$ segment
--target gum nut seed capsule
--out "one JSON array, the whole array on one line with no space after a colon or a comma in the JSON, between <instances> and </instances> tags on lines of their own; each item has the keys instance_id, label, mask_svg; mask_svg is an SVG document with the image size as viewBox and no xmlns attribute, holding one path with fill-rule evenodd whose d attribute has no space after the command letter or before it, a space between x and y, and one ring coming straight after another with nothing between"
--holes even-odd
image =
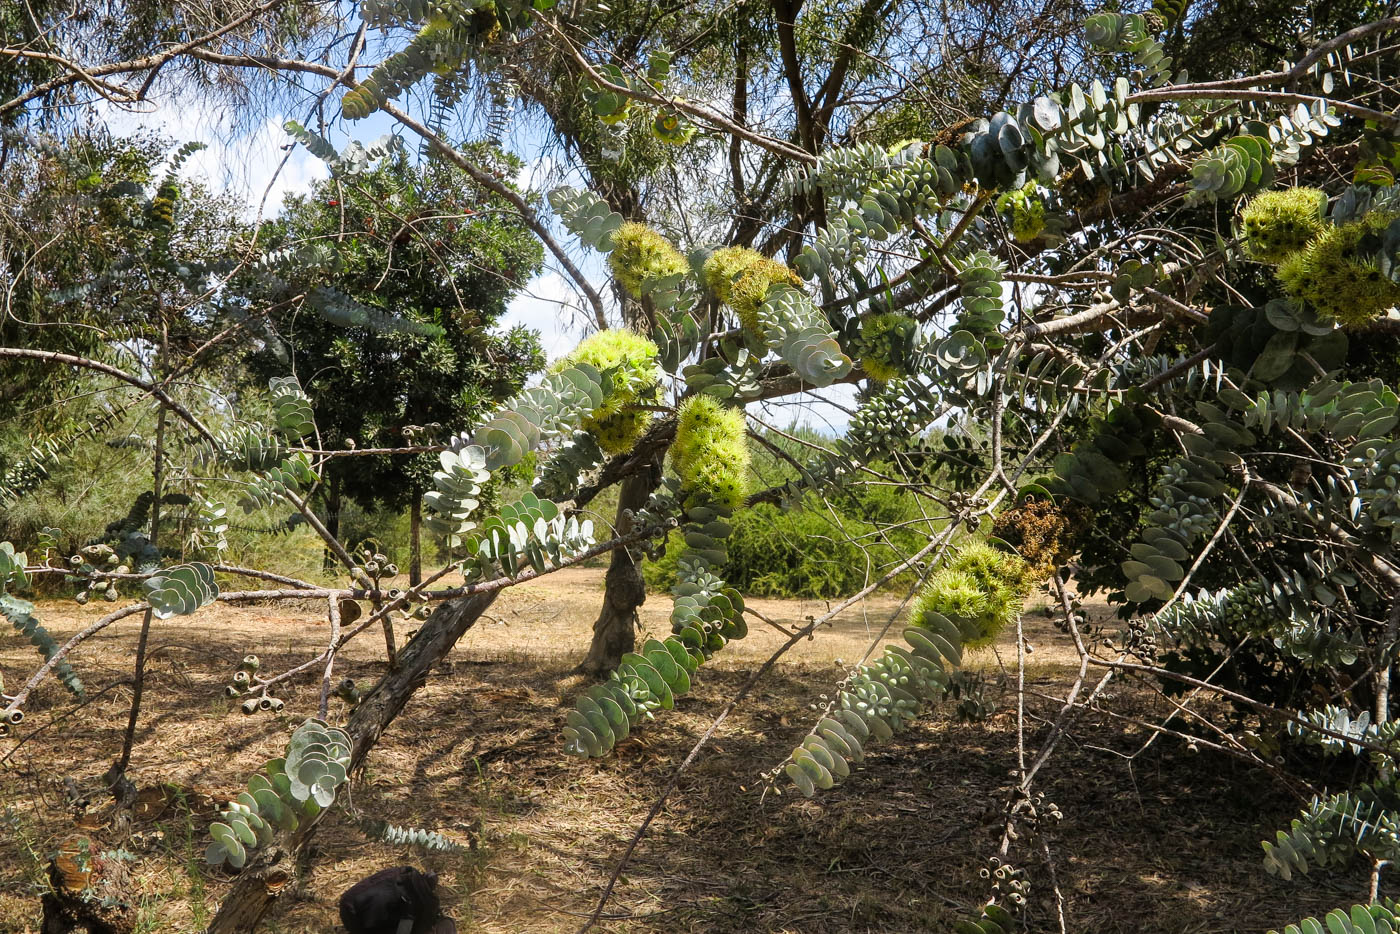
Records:
<instances>
[{"instance_id":1,"label":"gum nut seed capsule","mask_svg":"<svg viewBox=\"0 0 1400 934\"><path fill-rule=\"evenodd\" d=\"M284 709L285 705L284 701L282 699L272 698L270 708L272 712L280 712Z\"/></svg>"},{"instance_id":2,"label":"gum nut seed capsule","mask_svg":"<svg viewBox=\"0 0 1400 934\"><path fill-rule=\"evenodd\" d=\"M272 703L272 698L264 696L258 700L258 707L263 710L267 710L271 709Z\"/></svg>"},{"instance_id":3,"label":"gum nut seed capsule","mask_svg":"<svg viewBox=\"0 0 1400 934\"><path fill-rule=\"evenodd\" d=\"M241 703L241 710L246 715L251 715L259 710L259 701L255 698L250 698Z\"/></svg>"},{"instance_id":4,"label":"gum nut seed capsule","mask_svg":"<svg viewBox=\"0 0 1400 934\"><path fill-rule=\"evenodd\" d=\"M0 722L0 737L5 737L9 735L10 731L10 727L8 723Z\"/></svg>"},{"instance_id":5,"label":"gum nut seed capsule","mask_svg":"<svg viewBox=\"0 0 1400 934\"><path fill-rule=\"evenodd\" d=\"M85 605L88 601L89 595L85 590L75 595L75 601L80 605Z\"/></svg>"},{"instance_id":6,"label":"gum nut seed capsule","mask_svg":"<svg viewBox=\"0 0 1400 934\"><path fill-rule=\"evenodd\" d=\"M242 693L237 686L231 684L225 687L225 696L232 698L240 697Z\"/></svg>"},{"instance_id":7,"label":"gum nut seed capsule","mask_svg":"<svg viewBox=\"0 0 1400 934\"><path fill-rule=\"evenodd\" d=\"M115 573L120 574L130 574L130 567L127 565L121 565L116 568Z\"/></svg>"},{"instance_id":8,"label":"gum nut seed capsule","mask_svg":"<svg viewBox=\"0 0 1400 934\"><path fill-rule=\"evenodd\" d=\"M242 666L252 671L256 671L260 666L260 660L258 656L249 653L242 660Z\"/></svg>"},{"instance_id":9,"label":"gum nut seed capsule","mask_svg":"<svg viewBox=\"0 0 1400 934\"><path fill-rule=\"evenodd\" d=\"M85 559L80 555L72 555L69 560L70 564L74 566L78 566L84 563Z\"/></svg>"},{"instance_id":10,"label":"gum nut seed capsule","mask_svg":"<svg viewBox=\"0 0 1400 934\"><path fill-rule=\"evenodd\" d=\"M233 680L236 685L247 685L250 681L250 675L248 671L243 670L239 670L234 673Z\"/></svg>"},{"instance_id":11,"label":"gum nut seed capsule","mask_svg":"<svg viewBox=\"0 0 1400 934\"><path fill-rule=\"evenodd\" d=\"M116 565L120 560L118 556L114 553L107 555L106 563L109 565Z\"/></svg>"},{"instance_id":12,"label":"gum nut seed capsule","mask_svg":"<svg viewBox=\"0 0 1400 934\"><path fill-rule=\"evenodd\" d=\"M379 553L375 553L372 558L373 561L381 566L387 564L388 561L387 556Z\"/></svg>"},{"instance_id":13,"label":"gum nut seed capsule","mask_svg":"<svg viewBox=\"0 0 1400 934\"><path fill-rule=\"evenodd\" d=\"M15 708L4 715L4 721L10 725L19 725L23 720L25 716L24 711Z\"/></svg>"},{"instance_id":14,"label":"gum nut seed capsule","mask_svg":"<svg viewBox=\"0 0 1400 934\"><path fill-rule=\"evenodd\" d=\"M391 563L387 566L386 570L389 576L397 576L399 572L397 565Z\"/></svg>"},{"instance_id":15,"label":"gum nut seed capsule","mask_svg":"<svg viewBox=\"0 0 1400 934\"><path fill-rule=\"evenodd\" d=\"M118 598L119 594L115 588L109 588L103 594L104 600L108 602L115 602Z\"/></svg>"}]
</instances>

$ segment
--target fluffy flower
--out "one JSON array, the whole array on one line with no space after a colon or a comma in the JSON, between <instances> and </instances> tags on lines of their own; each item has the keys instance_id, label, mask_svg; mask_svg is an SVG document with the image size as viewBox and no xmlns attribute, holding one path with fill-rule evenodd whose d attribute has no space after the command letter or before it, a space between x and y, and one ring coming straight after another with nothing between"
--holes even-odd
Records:
<instances>
[{"instance_id":1,"label":"fluffy flower","mask_svg":"<svg viewBox=\"0 0 1400 934\"><path fill-rule=\"evenodd\" d=\"M1372 239L1383 232L1395 215L1373 213L1358 222L1327 228L1304 248L1290 255L1278 268L1277 275L1284 288L1291 296L1308 302L1323 316L1335 319L1344 325L1355 326L1369 322L1400 302L1400 285L1387 277L1357 250L1363 239Z\"/></svg>"},{"instance_id":2,"label":"fluffy flower","mask_svg":"<svg viewBox=\"0 0 1400 934\"><path fill-rule=\"evenodd\" d=\"M1270 263L1280 263L1325 232L1328 226L1323 216L1327 200L1325 193L1318 189L1299 187L1261 193L1249 201L1241 212L1241 219L1248 249L1253 259Z\"/></svg>"},{"instance_id":3,"label":"fluffy flower","mask_svg":"<svg viewBox=\"0 0 1400 934\"><path fill-rule=\"evenodd\" d=\"M911 625L926 628L931 614L941 614L959 629L964 647L974 649L990 646L1002 631L1018 617L1027 588L1027 570L1024 562L1018 557L980 542L974 542L963 546L954 554L947 567L934 574L917 599L911 613Z\"/></svg>"},{"instance_id":4,"label":"fluffy flower","mask_svg":"<svg viewBox=\"0 0 1400 934\"><path fill-rule=\"evenodd\" d=\"M640 223L630 222L622 224L615 235L614 247L607 260L617 280L635 297L640 299L657 281L668 277L687 274L690 268L683 255L663 235Z\"/></svg>"},{"instance_id":5,"label":"fluffy flower","mask_svg":"<svg viewBox=\"0 0 1400 934\"><path fill-rule=\"evenodd\" d=\"M699 394L685 399L680 406L675 440L670 449L672 465L680 479L682 490L698 501L706 501L732 509L739 508L747 494L750 457L746 434L746 423L742 410L725 407L711 395Z\"/></svg>"},{"instance_id":6,"label":"fluffy flower","mask_svg":"<svg viewBox=\"0 0 1400 934\"><path fill-rule=\"evenodd\" d=\"M759 311L773 286L784 286L801 289L801 280L789 267L749 249L741 247L727 247L714 251L704 264L703 271L707 285L720 299L737 313L744 329L761 340L765 333L759 321Z\"/></svg>"},{"instance_id":7,"label":"fluffy flower","mask_svg":"<svg viewBox=\"0 0 1400 934\"><path fill-rule=\"evenodd\" d=\"M610 390L599 407L582 420L581 427L594 435L601 449L610 454L622 454L631 450L651 422L652 413L642 410L625 410L627 406L637 403L649 403L657 401L661 376L658 360L659 350L652 341L630 330L612 329L596 333L580 343L574 351L551 366L551 372L558 372L573 364L585 363L601 371L612 371Z\"/></svg>"}]
</instances>

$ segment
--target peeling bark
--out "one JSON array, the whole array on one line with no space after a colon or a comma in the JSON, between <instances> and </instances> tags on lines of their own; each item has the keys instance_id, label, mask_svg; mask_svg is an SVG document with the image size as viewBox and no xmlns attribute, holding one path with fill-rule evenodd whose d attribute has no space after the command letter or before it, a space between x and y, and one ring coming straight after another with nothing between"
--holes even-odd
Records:
<instances>
[{"instance_id":1,"label":"peeling bark","mask_svg":"<svg viewBox=\"0 0 1400 934\"><path fill-rule=\"evenodd\" d=\"M640 569L641 552L632 549L620 548L614 550L606 577L603 605L593 628L593 637L588 654L576 670L581 673L597 676L616 668L623 654L634 650L639 609L646 599L646 588ZM626 535L633 529L632 515L643 507L660 482L660 470L653 464L635 474L627 477L620 486L616 529L618 535Z\"/></svg>"}]
</instances>

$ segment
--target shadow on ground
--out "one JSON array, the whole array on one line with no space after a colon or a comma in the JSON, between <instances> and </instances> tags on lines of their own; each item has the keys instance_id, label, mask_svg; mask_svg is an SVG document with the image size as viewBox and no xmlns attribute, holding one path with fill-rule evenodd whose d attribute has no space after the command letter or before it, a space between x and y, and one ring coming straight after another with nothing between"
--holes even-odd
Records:
<instances>
[{"instance_id":1,"label":"shadow on ground","mask_svg":"<svg viewBox=\"0 0 1400 934\"><path fill-rule=\"evenodd\" d=\"M998 846L1016 743L1014 708L974 724L935 715L881 746L846 783L811 800L769 789L766 775L804 734L840 672L828 663L780 664L725 724L679 785L618 883L599 930L621 932L944 932L992 893L980 872ZM566 647L546 638L523 640L515 651L484 652L467 639L389 731L318 840L312 875L283 901L268 931L325 932L335 929L334 900L353 881L387 865L408 862L435 867L463 931L549 932L578 930L641 819L697 738L758 665L742 656L703 672L695 691L600 762L564 757L558 739L567 700L585 684L570 674ZM1362 892L1364 870L1285 883L1263 872L1259 841L1296 814L1299 803L1269 777L1230 760L1159 743L1132 760L1146 733L1093 714L1070 731L1037 785L1065 816L1022 831L1009 859L1029 877L1028 930L1057 931L1055 888L1040 840L1048 843L1069 931L1261 932L1353 900ZM210 813L267 758L279 754L291 729L315 709L318 685L304 681L285 693L286 715L245 717L221 694L238 657L256 650L270 671L297 664L316 651L325 630L287 610L249 608L202 621L164 624L155 631L148 709L134 757L136 781L147 789L174 782L182 797L148 794L128 849L137 856L134 900L146 932L202 929L229 879L200 864ZM130 693L124 685L136 629L114 629L87 648L80 669L97 698L77 711L54 684L40 688L21 736L0 741L0 789L7 830L0 844L0 932L38 931L36 884L47 856L76 824L62 781L68 777L93 798L92 812L78 821L98 826L104 802L94 783L118 748ZM438 830L463 846L458 852L425 854L366 841L354 815ZM368 683L383 672L382 647L371 640L347 653L335 672ZM1147 719L1164 715L1149 692L1127 690L1109 699L1114 709ZM1048 699L1029 704L1027 743L1033 753L1059 705ZM1036 691L1062 695L1069 681L1062 665L1037 668ZM7 673L27 670L29 649L6 638L0 660ZM1053 655L1053 631L1037 635ZM332 720L348 712L337 699Z\"/></svg>"}]
</instances>

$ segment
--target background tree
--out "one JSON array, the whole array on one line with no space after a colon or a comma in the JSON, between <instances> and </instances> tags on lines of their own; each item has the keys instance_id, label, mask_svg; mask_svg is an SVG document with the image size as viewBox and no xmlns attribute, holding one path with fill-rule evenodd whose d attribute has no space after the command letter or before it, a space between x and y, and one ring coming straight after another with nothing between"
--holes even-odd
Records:
<instances>
[{"instance_id":1,"label":"background tree","mask_svg":"<svg viewBox=\"0 0 1400 934\"><path fill-rule=\"evenodd\" d=\"M277 224L265 234L269 250L328 242L335 245L335 268L328 281L347 296L404 320L436 327L436 335L339 325L302 309L276 313L271 318L282 345L251 357L253 371L265 378L290 371L303 377L324 446L393 449L468 430L495 404L518 391L528 376L544 364L537 334L516 326L503 334L492 331L513 296L540 269L541 246L502 201L452 167L434 163L419 167L401 156L350 179L325 181L308 195L290 200ZM327 527L337 534L342 498L411 514L411 582L421 581L420 528L422 494L429 488L437 457L388 454L336 459L328 467L324 491ZM515 174L519 161L481 148L472 151L502 174Z\"/></svg>"}]
</instances>

